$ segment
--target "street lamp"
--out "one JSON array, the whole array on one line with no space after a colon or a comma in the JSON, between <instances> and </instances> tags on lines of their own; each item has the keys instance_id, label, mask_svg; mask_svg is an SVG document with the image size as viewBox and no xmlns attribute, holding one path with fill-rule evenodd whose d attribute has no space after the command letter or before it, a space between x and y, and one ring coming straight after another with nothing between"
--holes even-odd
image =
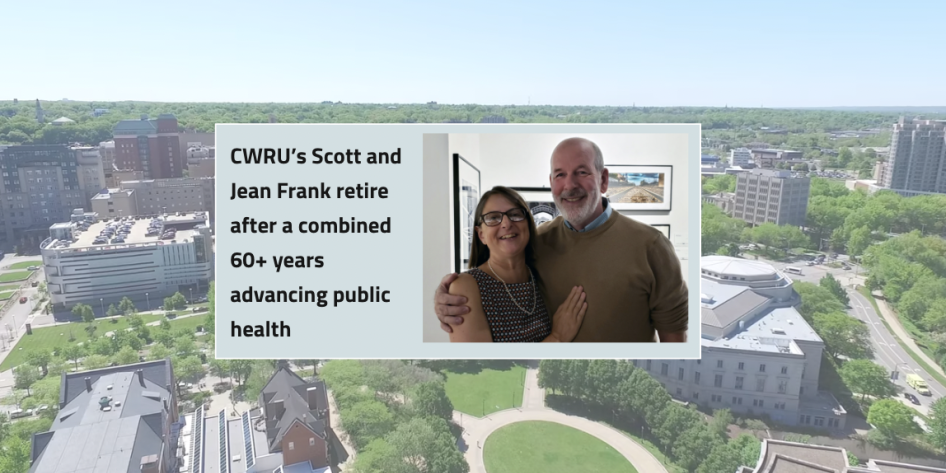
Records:
<instances>
[{"instance_id":1,"label":"street lamp","mask_svg":"<svg viewBox=\"0 0 946 473\"><path fill-rule=\"evenodd\" d=\"M106 314L104 307L104 298L100 298L101 307L103 312L103 317L107 315Z\"/></svg>"},{"instance_id":2,"label":"street lamp","mask_svg":"<svg viewBox=\"0 0 946 473\"><path fill-rule=\"evenodd\" d=\"M149 293L146 292L145 294L146 296L147 310L150 311L150 304Z\"/></svg>"},{"instance_id":3,"label":"street lamp","mask_svg":"<svg viewBox=\"0 0 946 473\"><path fill-rule=\"evenodd\" d=\"M191 297L189 302L192 304L194 303L193 292L193 287L190 287L190 295Z\"/></svg>"}]
</instances>

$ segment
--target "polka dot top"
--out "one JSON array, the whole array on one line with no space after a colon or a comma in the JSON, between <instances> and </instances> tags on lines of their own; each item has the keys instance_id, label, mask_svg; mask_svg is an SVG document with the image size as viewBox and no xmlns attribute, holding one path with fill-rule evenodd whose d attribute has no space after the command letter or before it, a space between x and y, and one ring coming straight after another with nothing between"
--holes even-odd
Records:
<instances>
[{"instance_id":1,"label":"polka dot top","mask_svg":"<svg viewBox=\"0 0 946 473\"><path fill-rule=\"evenodd\" d=\"M551 333L551 319L545 307L541 292L534 293L532 281L508 285L509 293L503 283L477 268L466 271L476 279L480 292L482 304L494 342L540 342ZM519 305L528 310L536 307L531 316L517 306L510 297L509 291Z\"/></svg>"}]
</instances>

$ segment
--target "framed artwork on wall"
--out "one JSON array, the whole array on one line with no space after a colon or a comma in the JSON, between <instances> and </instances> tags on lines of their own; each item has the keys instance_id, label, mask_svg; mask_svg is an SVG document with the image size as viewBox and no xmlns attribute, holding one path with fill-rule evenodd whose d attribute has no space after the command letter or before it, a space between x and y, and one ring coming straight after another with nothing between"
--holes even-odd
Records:
<instances>
[{"instance_id":1,"label":"framed artwork on wall","mask_svg":"<svg viewBox=\"0 0 946 473\"><path fill-rule=\"evenodd\" d=\"M606 194L614 209L632 211L670 211L672 207L672 182L673 166L667 165L641 166L637 165L606 165L609 175L608 189Z\"/></svg>"},{"instance_id":2,"label":"framed artwork on wall","mask_svg":"<svg viewBox=\"0 0 946 473\"><path fill-rule=\"evenodd\" d=\"M552 192L550 188L523 187L512 187L512 189L518 192L526 202L537 226L552 220L560 215L552 196Z\"/></svg>"},{"instance_id":3,"label":"framed artwork on wall","mask_svg":"<svg viewBox=\"0 0 946 473\"><path fill-rule=\"evenodd\" d=\"M453 194L454 216L455 271L459 273L468 269L475 224L475 218L474 213L478 203L481 191L480 171L458 154L453 154Z\"/></svg>"},{"instance_id":4,"label":"framed artwork on wall","mask_svg":"<svg viewBox=\"0 0 946 473\"><path fill-rule=\"evenodd\" d=\"M667 239L670 240L671 233L670 232L670 225L668 224L653 224L652 226L657 229L660 230Z\"/></svg>"}]
</instances>

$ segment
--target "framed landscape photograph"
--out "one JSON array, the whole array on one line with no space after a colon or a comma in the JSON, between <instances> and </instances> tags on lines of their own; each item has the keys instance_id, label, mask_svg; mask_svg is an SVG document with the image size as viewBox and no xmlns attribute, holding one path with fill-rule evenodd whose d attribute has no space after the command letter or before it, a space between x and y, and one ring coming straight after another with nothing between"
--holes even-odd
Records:
<instances>
[{"instance_id":1,"label":"framed landscape photograph","mask_svg":"<svg viewBox=\"0 0 946 473\"><path fill-rule=\"evenodd\" d=\"M614 209L618 210L641 211L670 211L672 207L672 181L673 167L668 165L662 166L616 165L608 165L609 182L606 194Z\"/></svg>"},{"instance_id":2,"label":"framed landscape photograph","mask_svg":"<svg viewBox=\"0 0 946 473\"><path fill-rule=\"evenodd\" d=\"M668 224L653 224L652 226L657 229L660 230L667 239L670 240L670 225Z\"/></svg>"},{"instance_id":3,"label":"framed landscape photograph","mask_svg":"<svg viewBox=\"0 0 946 473\"><path fill-rule=\"evenodd\" d=\"M552 197L551 188L519 187L511 187L516 191L525 199L531 213L537 226L554 219L560 214Z\"/></svg>"},{"instance_id":4,"label":"framed landscape photograph","mask_svg":"<svg viewBox=\"0 0 946 473\"><path fill-rule=\"evenodd\" d=\"M459 273L468 269L475 224L475 218L474 213L478 203L481 190L480 171L458 154L453 154L453 185L455 264L455 271Z\"/></svg>"}]
</instances>

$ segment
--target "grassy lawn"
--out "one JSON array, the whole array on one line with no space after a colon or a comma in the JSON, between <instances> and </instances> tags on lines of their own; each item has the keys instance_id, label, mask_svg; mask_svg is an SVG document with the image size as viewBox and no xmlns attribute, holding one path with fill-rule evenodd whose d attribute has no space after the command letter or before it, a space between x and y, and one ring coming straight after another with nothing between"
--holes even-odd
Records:
<instances>
[{"instance_id":1,"label":"grassy lawn","mask_svg":"<svg viewBox=\"0 0 946 473\"><path fill-rule=\"evenodd\" d=\"M27 261L14 264L10 266L10 269L15 270L20 270L25 269L31 266L42 266L42 260L36 260L34 261Z\"/></svg>"},{"instance_id":2,"label":"grassy lawn","mask_svg":"<svg viewBox=\"0 0 946 473\"><path fill-rule=\"evenodd\" d=\"M884 325L910 357L914 359L926 372L940 383L946 386L946 379L941 375L932 367L898 336L892 329L880 312L878 305L870 292L866 287L861 286L857 289L864 297L868 299L879 316ZM905 326L904 328L910 333L914 333ZM926 354L932 358L936 358L930 353ZM901 324L904 318L900 318ZM920 338L921 343L924 338Z\"/></svg>"},{"instance_id":3,"label":"grassy lawn","mask_svg":"<svg viewBox=\"0 0 946 473\"><path fill-rule=\"evenodd\" d=\"M514 366L507 370L499 371L491 369L484 369L477 373L455 373L446 371L447 380L445 386L446 393L453 404L455 409L470 415L481 417L490 413L521 406L523 391L523 381L525 374L525 368L520 366Z\"/></svg>"},{"instance_id":4,"label":"grassy lawn","mask_svg":"<svg viewBox=\"0 0 946 473\"><path fill-rule=\"evenodd\" d=\"M13 291L17 290L20 286L21 285L6 285L4 286L0 286L0 292Z\"/></svg>"},{"instance_id":5,"label":"grassy lawn","mask_svg":"<svg viewBox=\"0 0 946 473\"><path fill-rule=\"evenodd\" d=\"M31 273L30 271L18 271L14 272L11 272L0 274L0 282L5 282L18 281L23 280L29 277Z\"/></svg>"},{"instance_id":6,"label":"grassy lawn","mask_svg":"<svg viewBox=\"0 0 946 473\"><path fill-rule=\"evenodd\" d=\"M170 323L172 330L177 330L182 328L186 328L191 331L195 331L197 326L202 325L206 325L206 312L202 312L188 317L174 319L170 320ZM204 326L205 331L212 331L212 328Z\"/></svg>"},{"instance_id":7,"label":"grassy lawn","mask_svg":"<svg viewBox=\"0 0 946 473\"><path fill-rule=\"evenodd\" d=\"M88 335L84 328L86 324L81 322L75 322L67 324L33 329L32 335L22 337L0 365L0 371L4 371L17 366L25 361L28 350L37 349L52 352L53 348L86 341L88 340ZM94 323L97 327L96 334L101 337L107 332L112 332L129 328L128 321L125 317L117 318L118 322L113 324L109 319L95 321ZM141 318L147 323L162 319L164 315L150 314L144 314ZM75 342L69 342L70 332L75 338Z\"/></svg>"},{"instance_id":8,"label":"grassy lawn","mask_svg":"<svg viewBox=\"0 0 946 473\"><path fill-rule=\"evenodd\" d=\"M0 301L4 301L10 299L13 295L15 291L8 291L6 292L0 292Z\"/></svg>"},{"instance_id":9,"label":"grassy lawn","mask_svg":"<svg viewBox=\"0 0 946 473\"><path fill-rule=\"evenodd\" d=\"M636 469L622 456L615 449L593 436L573 428L551 422L530 421L516 423L500 428L488 437L483 447L485 468L490 473L571 473L581 471L619 473L637 473Z\"/></svg>"}]
</instances>

